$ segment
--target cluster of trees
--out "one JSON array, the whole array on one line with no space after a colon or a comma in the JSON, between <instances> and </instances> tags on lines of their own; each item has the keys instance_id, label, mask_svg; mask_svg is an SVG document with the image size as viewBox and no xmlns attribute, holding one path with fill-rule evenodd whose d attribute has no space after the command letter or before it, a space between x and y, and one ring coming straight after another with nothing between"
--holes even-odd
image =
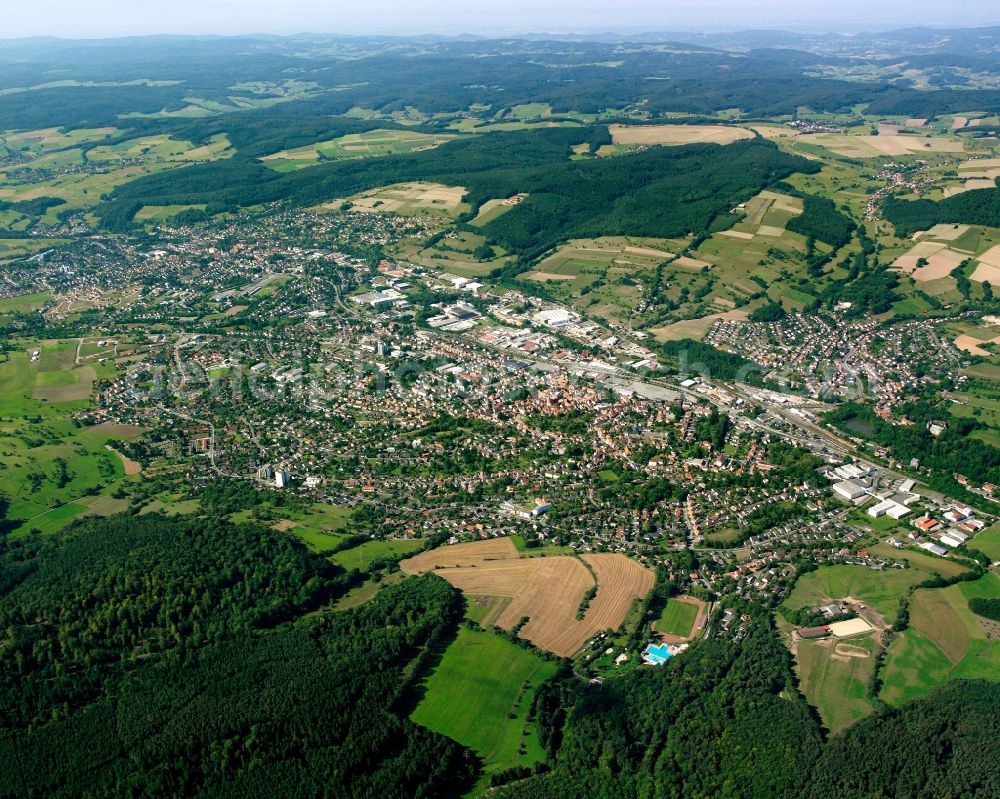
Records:
<instances>
[{"instance_id":1,"label":"cluster of trees","mask_svg":"<svg viewBox=\"0 0 1000 799\"><path fill-rule=\"evenodd\" d=\"M807 779L808 769L820 752L820 731L804 702L797 695L786 651L765 627L758 626L742 645L707 641L662 668L645 670L595 686L566 681L549 684L540 691L535 705L542 730L539 737L553 750L552 772L500 789L499 795L508 799L539 799L586 796L636 799L641 796L680 798L685 797L789 796Z\"/></svg>"},{"instance_id":2,"label":"cluster of trees","mask_svg":"<svg viewBox=\"0 0 1000 799\"><path fill-rule=\"evenodd\" d=\"M995 621L1000 621L1000 599L994 598L989 598L977 597L969 600L968 605L970 610L976 614Z\"/></svg>"},{"instance_id":3,"label":"cluster of trees","mask_svg":"<svg viewBox=\"0 0 1000 799\"><path fill-rule=\"evenodd\" d=\"M672 365L678 375L701 375L722 380L737 380L753 384L762 382L762 366L739 355L720 350L708 344L692 339L680 339L666 342L660 346L659 351L669 369Z\"/></svg>"},{"instance_id":4,"label":"cluster of trees","mask_svg":"<svg viewBox=\"0 0 1000 799\"><path fill-rule=\"evenodd\" d=\"M970 224L1000 227L1000 188L988 188L965 192L937 201L922 199L908 201L893 197L887 198L883 206L885 217L894 225L897 235L902 238L908 238L918 231L928 229L937 224Z\"/></svg>"},{"instance_id":5,"label":"cluster of trees","mask_svg":"<svg viewBox=\"0 0 1000 799\"><path fill-rule=\"evenodd\" d=\"M770 323L780 321L786 317L787 313L781 305L770 300L769 302L752 311L749 316L749 320L753 322L761 322Z\"/></svg>"},{"instance_id":6,"label":"cluster of trees","mask_svg":"<svg viewBox=\"0 0 1000 799\"><path fill-rule=\"evenodd\" d=\"M340 613L303 615L345 589L347 575L294 540L263 527L148 515L82 522L58 537L0 540L0 624L5 630L0 667L0 797L107 795L216 796L398 797L462 795L480 770L478 760L455 742L410 723L399 710L411 681L453 634L463 611L460 594L436 577L417 578L387 589L362 607Z\"/></svg>"},{"instance_id":7,"label":"cluster of trees","mask_svg":"<svg viewBox=\"0 0 1000 799\"><path fill-rule=\"evenodd\" d=\"M850 241L856 226L852 219L838 210L832 200L811 195L803 195L803 213L792 218L786 226L787 230L826 243L838 250Z\"/></svg>"}]
</instances>

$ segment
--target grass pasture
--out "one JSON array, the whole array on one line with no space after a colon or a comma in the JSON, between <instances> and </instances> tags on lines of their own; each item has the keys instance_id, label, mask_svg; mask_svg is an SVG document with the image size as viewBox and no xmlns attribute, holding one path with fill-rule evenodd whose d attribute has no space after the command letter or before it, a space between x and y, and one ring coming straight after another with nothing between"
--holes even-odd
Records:
<instances>
[{"instance_id":1,"label":"grass pasture","mask_svg":"<svg viewBox=\"0 0 1000 799\"><path fill-rule=\"evenodd\" d=\"M823 566L800 577L784 604L792 610L819 606L835 599L853 597L876 609L890 625L894 621L898 612L900 599L909 587L931 576L930 570L915 565L910 568L877 572L863 566L838 564Z\"/></svg>"},{"instance_id":2,"label":"grass pasture","mask_svg":"<svg viewBox=\"0 0 1000 799\"><path fill-rule=\"evenodd\" d=\"M871 713L873 705L868 695L868 688L875 666L875 644L870 635L844 644L833 639L821 641L801 641L796 644L796 669L800 682L800 689L810 704L816 707L824 723L831 732L837 733Z\"/></svg>"},{"instance_id":3,"label":"grass pasture","mask_svg":"<svg viewBox=\"0 0 1000 799\"><path fill-rule=\"evenodd\" d=\"M278 152L259 159L270 169L280 172L294 171L329 160L370 157L410 153L434 148L455 137L447 134L428 134L405 130L379 129L358 134L351 134L311 145Z\"/></svg>"},{"instance_id":4,"label":"grass pasture","mask_svg":"<svg viewBox=\"0 0 1000 799\"><path fill-rule=\"evenodd\" d=\"M989 557L995 562L1000 560L1000 523L996 523L978 534L970 543L971 548L981 551Z\"/></svg>"},{"instance_id":5,"label":"grass pasture","mask_svg":"<svg viewBox=\"0 0 1000 799\"><path fill-rule=\"evenodd\" d=\"M42 308L46 303L52 299L52 295L47 292L34 293L14 296L0 299L0 315L15 313L25 313Z\"/></svg>"},{"instance_id":6,"label":"grass pasture","mask_svg":"<svg viewBox=\"0 0 1000 799\"><path fill-rule=\"evenodd\" d=\"M995 573L989 573L978 580L954 585L941 589L922 589L913 594L910 609L910 627L889 647L884 674L884 687L880 696L888 703L898 705L924 695L946 680L962 678L1000 680L1000 642L991 636L980 620L968 609L968 600L973 597L1000 598L1000 580Z\"/></svg>"},{"instance_id":7,"label":"grass pasture","mask_svg":"<svg viewBox=\"0 0 1000 799\"><path fill-rule=\"evenodd\" d=\"M60 341L22 342L22 348L11 352L0 366L0 482L10 502L9 517L19 523L12 532L16 536L34 529L47 533L58 529L77 516L89 512L100 514L115 512L117 505L110 494L125 476L124 463L108 446L116 441L136 437L141 430L127 426L79 427L72 418L76 412L89 406L93 366L75 367L76 340ZM32 361L29 354L37 350L41 353L37 361Z\"/></svg>"},{"instance_id":8,"label":"grass pasture","mask_svg":"<svg viewBox=\"0 0 1000 799\"><path fill-rule=\"evenodd\" d=\"M474 750L484 761L485 776L519 765L530 766L545 759L545 754L538 740L534 724L527 719L537 686L556 674L556 663L542 659L491 632L467 630L463 628L447 650L438 666L425 682L423 697L410 717L414 722L447 736Z\"/></svg>"},{"instance_id":9,"label":"grass pasture","mask_svg":"<svg viewBox=\"0 0 1000 799\"><path fill-rule=\"evenodd\" d=\"M400 558L418 551L423 545L423 541L399 540L372 540L352 548L335 553L331 556L331 560L347 570L357 569L362 572L366 572L375 561L386 558Z\"/></svg>"}]
</instances>

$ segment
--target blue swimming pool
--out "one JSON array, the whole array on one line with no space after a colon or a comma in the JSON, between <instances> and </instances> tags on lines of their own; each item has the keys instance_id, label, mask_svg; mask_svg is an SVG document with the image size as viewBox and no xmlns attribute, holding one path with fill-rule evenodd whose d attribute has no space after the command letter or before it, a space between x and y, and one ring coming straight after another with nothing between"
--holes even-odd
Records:
<instances>
[{"instance_id":1,"label":"blue swimming pool","mask_svg":"<svg viewBox=\"0 0 1000 799\"><path fill-rule=\"evenodd\" d=\"M647 662L653 665L660 665L664 663L673 656L665 643L658 645L651 645L647 647L643 654L643 659Z\"/></svg>"}]
</instances>

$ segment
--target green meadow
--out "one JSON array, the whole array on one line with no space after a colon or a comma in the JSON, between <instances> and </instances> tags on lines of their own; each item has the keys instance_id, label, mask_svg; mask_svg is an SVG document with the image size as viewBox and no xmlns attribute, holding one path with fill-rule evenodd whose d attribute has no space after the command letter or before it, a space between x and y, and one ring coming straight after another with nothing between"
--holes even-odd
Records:
<instances>
[{"instance_id":1,"label":"green meadow","mask_svg":"<svg viewBox=\"0 0 1000 799\"><path fill-rule=\"evenodd\" d=\"M462 628L425 684L425 694L411 716L413 721L452 738L474 750L484 761L486 776L518 765L531 766L545 757L533 723L528 717L537 687L555 674L557 666L491 632L475 631Z\"/></svg>"}]
</instances>

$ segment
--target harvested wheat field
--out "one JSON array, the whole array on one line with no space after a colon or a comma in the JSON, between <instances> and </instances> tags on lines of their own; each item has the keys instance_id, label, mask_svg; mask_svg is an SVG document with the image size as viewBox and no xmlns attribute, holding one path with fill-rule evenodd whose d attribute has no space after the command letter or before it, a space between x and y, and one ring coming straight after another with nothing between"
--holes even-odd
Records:
<instances>
[{"instance_id":1,"label":"harvested wheat field","mask_svg":"<svg viewBox=\"0 0 1000 799\"><path fill-rule=\"evenodd\" d=\"M400 564L402 569L411 573L434 572L470 596L499 597L508 599L495 619L496 626L510 631L526 617L530 620L520 629L519 635L539 647L560 656L570 657L591 637L601 630L619 628L634 599L645 596L655 582L652 572L621 554L594 554L581 557L563 556L520 558L510 539L495 539L447 547L423 553ZM582 620L576 618L585 593L595 585L596 576L597 592Z\"/></svg>"},{"instance_id":2,"label":"harvested wheat field","mask_svg":"<svg viewBox=\"0 0 1000 799\"><path fill-rule=\"evenodd\" d=\"M754 137L752 132L742 128L719 125L655 125L633 126L611 125L609 128L614 144L681 145L696 143L709 143L728 144L740 140Z\"/></svg>"},{"instance_id":3,"label":"harvested wheat field","mask_svg":"<svg viewBox=\"0 0 1000 799\"><path fill-rule=\"evenodd\" d=\"M405 571L412 574L418 574L437 569L479 565L485 562L509 559L518 559L519 553L510 538L496 538L441 547L423 552L400 563L400 567Z\"/></svg>"}]
</instances>

